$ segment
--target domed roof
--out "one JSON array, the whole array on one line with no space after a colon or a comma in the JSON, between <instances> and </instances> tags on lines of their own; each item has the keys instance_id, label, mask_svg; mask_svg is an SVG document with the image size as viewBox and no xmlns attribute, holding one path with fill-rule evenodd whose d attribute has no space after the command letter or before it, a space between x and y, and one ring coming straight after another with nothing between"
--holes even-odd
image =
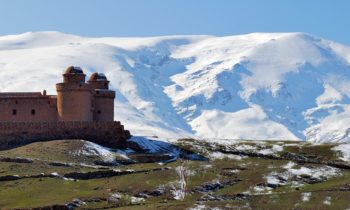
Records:
<instances>
[{"instance_id":1,"label":"domed roof","mask_svg":"<svg viewBox=\"0 0 350 210\"><path fill-rule=\"evenodd\" d=\"M90 76L89 81L107 81L107 79L105 75L106 74L100 73L96 73L98 72L94 73Z\"/></svg>"},{"instance_id":2,"label":"domed roof","mask_svg":"<svg viewBox=\"0 0 350 210\"><path fill-rule=\"evenodd\" d=\"M75 66L70 66L66 69L65 74L83 74L83 70L79 67Z\"/></svg>"}]
</instances>

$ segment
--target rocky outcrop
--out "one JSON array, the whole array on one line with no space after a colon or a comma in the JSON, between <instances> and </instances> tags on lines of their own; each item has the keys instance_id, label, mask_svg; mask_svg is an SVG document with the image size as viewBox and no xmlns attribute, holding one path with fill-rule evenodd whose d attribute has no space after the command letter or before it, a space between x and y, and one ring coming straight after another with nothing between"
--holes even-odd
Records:
<instances>
[{"instance_id":1,"label":"rocky outcrop","mask_svg":"<svg viewBox=\"0 0 350 210\"><path fill-rule=\"evenodd\" d=\"M162 162L168 162L177 158L170 154L159 154L155 153L153 154L132 154L128 156L131 159L139 163L145 163Z\"/></svg>"},{"instance_id":2,"label":"rocky outcrop","mask_svg":"<svg viewBox=\"0 0 350 210\"><path fill-rule=\"evenodd\" d=\"M137 171L131 170L126 170L122 171L116 170L105 170L101 171L83 172L76 172L68 173L62 176L65 178L75 179L79 180L96 179L109 177L120 176L129 174L142 173L147 173L155 171L165 170L169 170L170 169L165 167L163 168L158 168L147 170L141 170Z\"/></svg>"},{"instance_id":3,"label":"rocky outcrop","mask_svg":"<svg viewBox=\"0 0 350 210\"><path fill-rule=\"evenodd\" d=\"M169 170L171 168L165 167L161 167L163 168L158 168L146 170L140 170L136 171L132 170L126 170L122 171L116 170L102 170L98 171L82 172L74 172L63 174L65 175L60 175L56 173L46 174L42 173L37 175L26 175L22 176L16 175L12 175L0 176L0 181L9 181L21 179L36 178L59 178L77 180L99 179L104 178L119 176L138 173L148 173L152 172L165 170Z\"/></svg>"},{"instance_id":4,"label":"rocky outcrop","mask_svg":"<svg viewBox=\"0 0 350 210\"><path fill-rule=\"evenodd\" d=\"M211 194L207 194L201 197L198 201L206 202L207 201L242 201L249 200L252 196L247 194L243 194L239 193L241 194L235 194L233 195L229 194L217 195Z\"/></svg>"},{"instance_id":5,"label":"rocky outcrop","mask_svg":"<svg viewBox=\"0 0 350 210\"><path fill-rule=\"evenodd\" d=\"M15 158L9 157L4 157L0 156L0 162L6 162L21 163L33 163L33 160L28 158L24 158L16 157Z\"/></svg>"}]
</instances>

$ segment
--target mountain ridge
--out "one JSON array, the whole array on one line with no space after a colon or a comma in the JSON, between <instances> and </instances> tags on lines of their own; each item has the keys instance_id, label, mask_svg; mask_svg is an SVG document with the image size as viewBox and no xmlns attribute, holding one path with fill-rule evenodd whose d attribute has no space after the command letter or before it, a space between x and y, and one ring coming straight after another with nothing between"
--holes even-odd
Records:
<instances>
[{"instance_id":1,"label":"mountain ridge","mask_svg":"<svg viewBox=\"0 0 350 210\"><path fill-rule=\"evenodd\" d=\"M81 66L87 74L96 71L104 72L111 81L112 88L117 90L115 119L122 121L135 135L154 136L165 138L193 137L227 139L278 140L282 139L295 140L299 139L317 142L350 142L350 84L350 48L346 46L305 33L256 33L241 35L220 37L201 35L168 36L139 38L124 38L104 37L98 38L84 37L56 32L30 32L25 34L4 36L0 38L0 91L35 91L47 89L50 94L54 94L54 84L58 82L64 68L72 64Z\"/></svg>"}]
</instances>

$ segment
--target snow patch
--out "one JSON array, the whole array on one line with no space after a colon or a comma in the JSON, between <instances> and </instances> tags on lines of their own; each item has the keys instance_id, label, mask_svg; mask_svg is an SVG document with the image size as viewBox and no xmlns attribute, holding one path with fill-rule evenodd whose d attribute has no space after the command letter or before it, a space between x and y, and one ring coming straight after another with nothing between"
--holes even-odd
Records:
<instances>
[{"instance_id":1,"label":"snow patch","mask_svg":"<svg viewBox=\"0 0 350 210\"><path fill-rule=\"evenodd\" d=\"M132 196L131 197L130 199L132 204L138 204L142 203L146 201L144 198L140 198Z\"/></svg>"},{"instance_id":2,"label":"snow patch","mask_svg":"<svg viewBox=\"0 0 350 210\"><path fill-rule=\"evenodd\" d=\"M340 160L341 158L341 160L350 162L350 144L341 144L339 145L338 145L332 148L333 151L339 151L341 154Z\"/></svg>"},{"instance_id":3,"label":"snow patch","mask_svg":"<svg viewBox=\"0 0 350 210\"><path fill-rule=\"evenodd\" d=\"M240 160L245 157L237 155L231 154L227 154L220 152L212 152L209 154L209 158L214 159L221 159L219 160L224 159L239 160Z\"/></svg>"},{"instance_id":4,"label":"snow patch","mask_svg":"<svg viewBox=\"0 0 350 210\"><path fill-rule=\"evenodd\" d=\"M272 188L265 186L256 186L250 189L250 193L248 194L271 194L272 192Z\"/></svg>"},{"instance_id":5,"label":"snow patch","mask_svg":"<svg viewBox=\"0 0 350 210\"><path fill-rule=\"evenodd\" d=\"M256 151L258 149L255 145L253 146L254 145L245 144L241 144L234 147L237 148L235 149L242 151L252 150Z\"/></svg>"},{"instance_id":6,"label":"snow patch","mask_svg":"<svg viewBox=\"0 0 350 210\"><path fill-rule=\"evenodd\" d=\"M327 205L331 205L331 200L332 200L330 196L329 196L325 197L325 198L323 202L323 204Z\"/></svg>"},{"instance_id":7,"label":"snow patch","mask_svg":"<svg viewBox=\"0 0 350 210\"><path fill-rule=\"evenodd\" d=\"M291 161L289 162L285 165L281 167L285 169L290 169L294 167L295 165L296 167L296 163L295 163Z\"/></svg>"},{"instance_id":8,"label":"snow patch","mask_svg":"<svg viewBox=\"0 0 350 210\"><path fill-rule=\"evenodd\" d=\"M275 154L275 153L283 151L283 146L277 145L273 145L272 148L264 149L259 151L260 154L268 155L269 154Z\"/></svg>"},{"instance_id":9,"label":"snow patch","mask_svg":"<svg viewBox=\"0 0 350 210\"><path fill-rule=\"evenodd\" d=\"M302 167L298 169L294 169L292 168L288 169L288 172L294 175L298 176L303 175L307 175L316 178L327 178L327 179L338 175L340 174L340 170L336 168L328 166L323 166L325 167L312 168Z\"/></svg>"},{"instance_id":10,"label":"snow patch","mask_svg":"<svg viewBox=\"0 0 350 210\"><path fill-rule=\"evenodd\" d=\"M341 170L330 166L326 166L310 168L302 166L303 167L298 168L294 168L296 163L290 162L284 166L283 167L286 171L281 173L273 172L266 176L266 182L270 185L278 186L281 185L285 185L291 182L292 182L292 186L295 187L299 186L303 184L301 181L292 181L294 177L309 176L310 178L322 180L327 179L341 175Z\"/></svg>"},{"instance_id":11,"label":"snow patch","mask_svg":"<svg viewBox=\"0 0 350 210\"><path fill-rule=\"evenodd\" d=\"M305 202L306 202L310 201L311 195L313 193L309 192L303 192L305 193L301 193L302 197L302 201Z\"/></svg>"},{"instance_id":12,"label":"snow patch","mask_svg":"<svg viewBox=\"0 0 350 210\"><path fill-rule=\"evenodd\" d=\"M59 177L60 176L57 172L54 172L50 174L55 177Z\"/></svg>"},{"instance_id":13,"label":"snow patch","mask_svg":"<svg viewBox=\"0 0 350 210\"><path fill-rule=\"evenodd\" d=\"M127 155L129 153L133 151L131 150L114 150L110 148L104 147L100 145L96 144L92 142L81 140L83 144L82 148L79 149L72 152L72 155L77 156L99 157L102 161L106 162L115 163L117 158L124 159L129 159Z\"/></svg>"},{"instance_id":14,"label":"snow patch","mask_svg":"<svg viewBox=\"0 0 350 210\"><path fill-rule=\"evenodd\" d=\"M186 209L189 210L206 210L207 209L205 205L201 205L197 204L193 207L189 208Z\"/></svg>"},{"instance_id":15,"label":"snow patch","mask_svg":"<svg viewBox=\"0 0 350 210\"><path fill-rule=\"evenodd\" d=\"M91 142L85 142L84 147L82 151L83 154L89 156L97 156L101 157L104 161L108 162L112 162L115 161L115 155L114 153L110 151L110 149L99 145Z\"/></svg>"},{"instance_id":16,"label":"snow patch","mask_svg":"<svg viewBox=\"0 0 350 210\"><path fill-rule=\"evenodd\" d=\"M78 156L95 156L100 157L103 161L108 162L115 162L116 155L108 148L104 147L94 143L87 141L83 141L84 144L83 145L80 149L73 152L72 153L73 155Z\"/></svg>"}]
</instances>

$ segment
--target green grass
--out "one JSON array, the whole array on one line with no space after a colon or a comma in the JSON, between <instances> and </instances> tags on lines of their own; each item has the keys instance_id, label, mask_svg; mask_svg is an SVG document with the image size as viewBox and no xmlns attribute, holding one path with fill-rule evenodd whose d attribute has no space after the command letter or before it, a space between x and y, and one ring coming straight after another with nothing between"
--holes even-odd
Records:
<instances>
[{"instance_id":1,"label":"green grass","mask_svg":"<svg viewBox=\"0 0 350 210\"><path fill-rule=\"evenodd\" d=\"M42 173L49 174L56 172L60 174L68 173L73 172L83 172L96 171L97 169L78 166L71 167L55 166L48 165L47 163L43 162L35 162L30 164L26 163L20 163L2 162L4 163L0 163L0 176L13 175L17 175L22 176L29 175L29 176L33 175L37 175Z\"/></svg>"},{"instance_id":2,"label":"green grass","mask_svg":"<svg viewBox=\"0 0 350 210\"><path fill-rule=\"evenodd\" d=\"M114 192L127 192L132 195L135 193L147 190L154 190L157 186L169 183L175 179L172 171L162 171L158 172L153 172L146 174L133 174L125 176L116 177L101 179L84 180L74 181L67 181L56 178L27 179L5 182L0 182L0 208L11 208L30 207L43 206L57 204L63 204L77 198L84 199L98 197L107 197Z\"/></svg>"},{"instance_id":3,"label":"green grass","mask_svg":"<svg viewBox=\"0 0 350 210\"><path fill-rule=\"evenodd\" d=\"M94 162L95 160L99 160L99 158L90 157L73 155L72 151L73 153L77 149L81 148L84 144L83 141L77 140L71 141L73 140L56 140L58 141L38 142L34 143L21 147L15 148L10 150L0 151L0 155L8 157L19 157L26 158L39 159L45 161L67 162L76 163L83 163L90 164Z\"/></svg>"},{"instance_id":4,"label":"green grass","mask_svg":"<svg viewBox=\"0 0 350 210\"><path fill-rule=\"evenodd\" d=\"M335 151L334 151L331 149L335 146L332 144L312 145L309 143L304 143L304 145L302 146L285 146L283 152L290 152L300 154L312 155L320 157L323 160L337 160L339 157L339 153Z\"/></svg>"},{"instance_id":5,"label":"green grass","mask_svg":"<svg viewBox=\"0 0 350 210\"><path fill-rule=\"evenodd\" d=\"M105 199L109 198L113 193L121 193L127 197L145 191L152 191L162 185L166 190L165 194L157 197L150 197L141 205L133 205L129 203L125 203L117 208L124 210L130 209L155 210L185 209L194 206L203 195L193 191L196 187L216 181L242 180L237 183L212 192L215 196L226 195L234 195L248 192L257 185L266 184L266 176L273 172L284 172L283 166L290 161L284 160L275 160L251 157L246 157L239 160L228 159L205 161L197 161L181 160L163 165L152 163L110 167L110 169L120 169L145 170L163 167L168 167L168 170L157 171L146 173L131 174L122 176L106 178L74 181L68 181L58 178L24 179L12 181L0 181L0 209L7 209L31 207L41 207L56 204L63 204L68 203L77 198L84 200L98 197ZM350 170L342 170L342 175L330 179L322 183L312 184L306 184L298 189L289 185L282 186L272 190L270 194L261 194L253 193L248 200L238 201L208 201L202 202L207 208L214 207L225 209L337 209L345 209L350 208L350 191L340 191L339 188L350 183ZM54 141L36 143L5 151L0 151L0 155L8 157L25 157L34 159L34 163L16 163L0 162L0 176L11 175L34 175L42 173L48 174L54 172L61 174L77 171L82 172L98 170L82 166L66 167L50 166L49 162L53 161L92 164L95 159L82 156L78 157L72 156L70 152L82 146L80 141ZM331 151L332 145L311 145L303 142L300 146L284 146L284 152L291 152L300 154L317 155L326 160L332 160L337 159L337 154ZM177 183L179 176L176 170L177 166L184 166L191 172L186 176L187 184L187 197L182 201L174 200L170 191ZM198 151L207 155L210 145L195 142L191 144L191 140L184 140L181 144L184 149ZM118 204L103 202L89 202L80 208L116 208ZM269 148L276 144L289 144L294 142L267 142L261 146ZM246 168L230 175L222 173L228 169ZM302 194L306 192L311 192L310 201L302 201ZM324 201L327 196L332 198L330 205L325 205ZM238 144L256 145L253 141L245 141ZM303 166L308 167L313 164L307 164Z\"/></svg>"}]
</instances>

